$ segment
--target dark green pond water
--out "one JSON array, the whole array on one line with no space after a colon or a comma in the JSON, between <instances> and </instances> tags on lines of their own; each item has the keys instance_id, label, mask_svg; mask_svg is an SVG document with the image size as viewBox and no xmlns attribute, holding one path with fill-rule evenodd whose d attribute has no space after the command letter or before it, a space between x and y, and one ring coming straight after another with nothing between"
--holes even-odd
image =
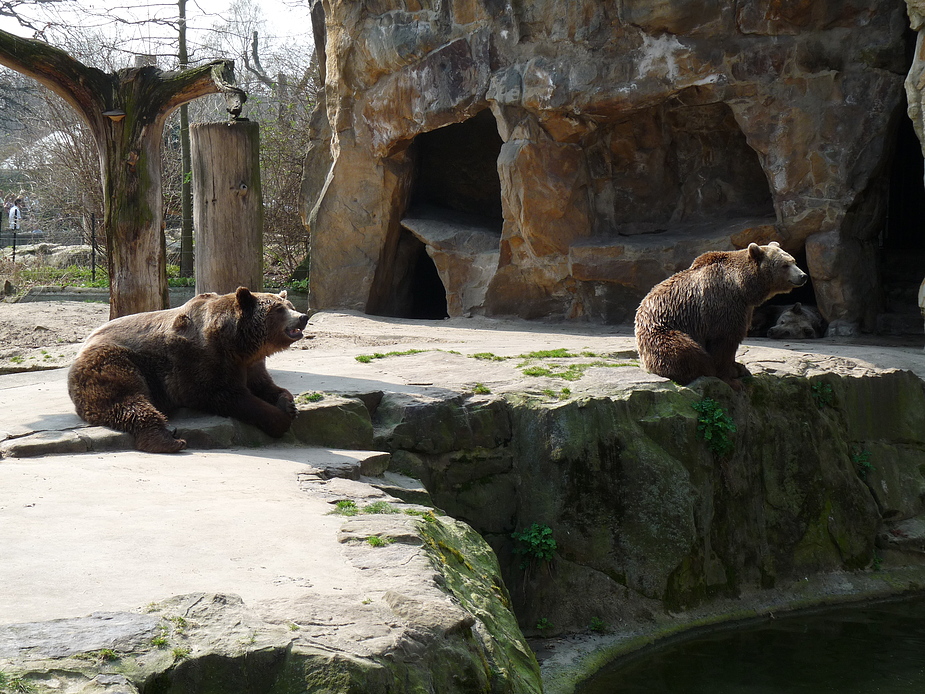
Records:
<instances>
[{"instance_id":1,"label":"dark green pond water","mask_svg":"<svg viewBox=\"0 0 925 694\"><path fill-rule=\"evenodd\" d=\"M579 694L786 694L794 693L885 694L925 694L925 597L918 599L833 610L802 616L781 618L704 637L697 637L653 650L610 667L579 688Z\"/></svg>"}]
</instances>

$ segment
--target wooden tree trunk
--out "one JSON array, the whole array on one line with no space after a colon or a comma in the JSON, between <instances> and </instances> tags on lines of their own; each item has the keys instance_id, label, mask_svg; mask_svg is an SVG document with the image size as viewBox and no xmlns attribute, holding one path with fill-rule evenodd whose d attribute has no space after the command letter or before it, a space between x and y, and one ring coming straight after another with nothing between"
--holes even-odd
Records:
<instances>
[{"instance_id":1,"label":"wooden tree trunk","mask_svg":"<svg viewBox=\"0 0 925 694\"><path fill-rule=\"evenodd\" d=\"M97 135L97 142L103 143L102 165L107 256L110 281L110 318L141 312L167 308L169 299L166 278L166 259L163 223L162 189L160 171L163 118L155 116L147 118L155 123L144 128L136 126L138 120L132 113L120 122L103 121L100 128L111 132Z\"/></svg>"},{"instance_id":2,"label":"wooden tree trunk","mask_svg":"<svg viewBox=\"0 0 925 694\"><path fill-rule=\"evenodd\" d=\"M229 123L193 124L190 129L194 194L193 216L196 235L195 258L196 291L207 292L230 293L242 285L259 292L263 286L263 208L259 161L259 125L250 121L237 121Z\"/></svg>"}]
</instances>

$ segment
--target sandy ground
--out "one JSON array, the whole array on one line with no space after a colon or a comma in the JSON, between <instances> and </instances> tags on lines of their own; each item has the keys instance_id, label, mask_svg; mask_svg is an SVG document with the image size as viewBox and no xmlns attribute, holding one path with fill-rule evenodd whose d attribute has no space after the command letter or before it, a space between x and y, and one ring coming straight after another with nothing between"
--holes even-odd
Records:
<instances>
[{"instance_id":1,"label":"sandy ground","mask_svg":"<svg viewBox=\"0 0 925 694\"><path fill-rule=\"evenodd\" d=\"M109 320L109 304L92 301L69 301L0 302L0 374L64 367L70 364L84 339L97 327ZM298 345L305 348L312 347L331 348L393 344L397 335L387 327L381 331L354 330L352 325L349 333L328 330L316 331L310 326L306 333L306 340ZM433 342L443 342L435 337Z\"/></svg>"},{"instance_id":2,"label":"sandy ground","mask_svg":"<svg viewBox=\"0 0 925 694\"><path fill-rule=\"evenodd\" d=\"M487 340L490 347L500 348L513 340L511 348L524 350L524 346L514 333L541 333L547 340L559 335L580 339L583 335L593 340L617 336L632 338L632 326L609 326L575 323L509 321L477 317L439 321L421 321L367 316L346 312L314 315L305 332L305 339L293 346L295 351L310 349L319 353L336 353L341 350L413 343L415 347L452 345L458 342L482 343ZM82 342L91 331L108 320L108 304L90 301L38 301L12 303L0 302L0 375L69 366ZM826 338L801 342L748 337L745 342L768 347L862 358L887 348L900 357L891 365L925 374L925 353L921 352L925 339L920 335L892 336L865 335L855 338ZM889 355L880 366L890 365L894 357ZM536 348L549 347L539 343Z\"/></svg>"}]
</instances>

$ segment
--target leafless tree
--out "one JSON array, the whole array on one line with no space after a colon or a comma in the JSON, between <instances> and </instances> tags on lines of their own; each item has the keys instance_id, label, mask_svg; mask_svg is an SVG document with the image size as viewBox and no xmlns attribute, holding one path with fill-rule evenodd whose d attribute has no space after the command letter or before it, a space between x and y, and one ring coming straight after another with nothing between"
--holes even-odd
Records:
<instances>
[{"instance_id":1,"label":"leafless tree","mask_svg":"<svg viewBox=\"0 0 925 694\"><path fill-rule=\"evenodd\" d=\"M104 228L107 242L110 285L110 313L112 317L143 311L165 308L168 304L165 249L162 231L161 142L164 120L178 106L204 94L218 91L221 85L233 82L231 61L219 61L178 73L166 73L151 67L129 68L110 73L85 65L65 52L46 43L0 32L0 63L35 79L65 100L82 118L92 133L98 147L104 194Z\"/></svg>"}]
</instances>

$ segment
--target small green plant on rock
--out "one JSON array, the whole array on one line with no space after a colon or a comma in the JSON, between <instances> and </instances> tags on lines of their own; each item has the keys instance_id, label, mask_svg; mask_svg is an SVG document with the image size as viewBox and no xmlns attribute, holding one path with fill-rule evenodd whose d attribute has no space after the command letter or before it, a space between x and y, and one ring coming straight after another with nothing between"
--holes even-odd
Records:
<instances>
[{"instance_id":1,"label":"small green plant on rock","mask_svg":"<svg viewBox=\"0 0 925 694\"><path fill-rule=\"evenodd\" d=\"M546 617L541 617L538 621L535 628L540 631L546 631L551 629L553 625L550 622Z\"/></svg>"},{"instance_id":2,"label":"small green plant on rock","mask_svg":"<svg viewBox=\"0 0 925 694\"><path fill-rule=\"evenodd\" d=\"M188 658L191 652L191 649L187 647L175 647L172 651L172 656L175 662L183 659Z\"/></svg>"},{"instance_id":3,"label":"small green plant on rock","mask_svg":"<svg viewBox=\"0 0 925 694\"><path fill-rule=\"evenodd\" d=\"M387 546L393 543L395 539L373 535L367 538L367 542L370 546L375 547L382 547Z\"/></svg>"},{"instance_id":4,"label":"small green plant on rock","mask_svg":"<svg viewBox=\"0 0 925 694\"><path fill-rule=\"evenodd\" d=\"M526 568L529 563L533 561L547 562L552 559L557 548L552 530L549 526L533 523L530 527L521 532L512 532L511 536L515 543L513 551L516 554L524 555L525 559L521 564L521 568Z\"/></svg>"},{"instance_id":5,"label":"small green plant on rock","mask_svg":"<svg viewBox=\"0 0 925 694\"><path fill-rule=\"evenodd\" d=\"M115 650L108 648L97 650L79 654L75 657L83 659L90 660L99 665L105 662L117 660L121 657Z\"/></svg>"},{"instance_id":6,"label":"small green plant on rock","mask_svg":"<svg viewBox=\"0 0 925 694\"><path fill-rule=\"evenodd\" d=\"M722 456L731 453L735 446L728 434L736 431L735 423L716 401L710 398L705 398L692 406L699 413L697 430L698 434L715 454Z\"/></svg>"},{"instance_id":7,"label":"small green plant on rock","mask_svg":"<svg viewBox=\"0 0 925 694\"><path fill-rule=\"evenodd\" d=\"M482 383L478 383L473 387L472 392L475 394L490 394L491 390Z\"/></svg>"},{"instance_id":8,"label":"small green plant on rock","mask_svg":"<svg viewBox=\"0 0 925 694\"><path fill-rule=\"evenodd\" d=\"M876 469L870 461L871 452L864 448L863 450L858 450L852 454L852 461L858 475L862 480L866 480L868 474Z\"/></svg>"},{"instance_id":9,"label":"small green plant on rock","mask_svg":"<svg viewBox=\"0 0 925 694\"><path fill-rule=\"evenodd\" d=\"M596 633L606 633L610 631L609 627L606 622L602 619L598 617L594 617L591 621L589 626L589 630Z\"/></svg>"},{"instance_id":10,"label":"small green plant on rock","mask_svg":"<svg viewBox=\"0 0 925 694\"><path fill-rule=\"evenodd\" d=\"M834 392L832 387L829 383L816 382L811 385L812 396L818 408L822 409L834 406Z\"/></svg>"}]
</instances>

